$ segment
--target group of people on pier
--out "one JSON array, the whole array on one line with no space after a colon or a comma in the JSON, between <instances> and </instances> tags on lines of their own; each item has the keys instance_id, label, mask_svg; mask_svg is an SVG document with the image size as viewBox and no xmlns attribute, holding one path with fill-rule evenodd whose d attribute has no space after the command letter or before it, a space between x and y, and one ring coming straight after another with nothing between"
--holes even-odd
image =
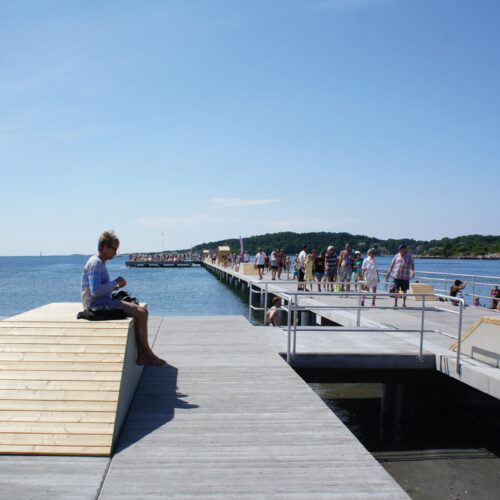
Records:
<instances>
[{"instance_id":1,"label":"group of people on pier","mask_svg":"<svg viewBox=\"0 0 500 500\"><path fill-rule=\"evenodd\" d=\"M185 253L165 252L156 252L154 253L133 253L129 254L129 261L150 262L170 262L189 261L200 260L201 258L201 254L189 252Z\"/></svg>"},{"instance_id":2,"label":"group of people on pier","mask_svg":"<svg viewBox=\"0 0 500 500\"><path fill-rule=\"evenodd\" d=\"M259 279L263 279L263 275L266 270L271 273L271 280L281 279L282 272L286 272L287 279L293 278L298 280L298 290L313 291L315 283L318 291L324 290L333 291L351 291L351 282L355 291L367 291L372 291L372 306L375 305L377 287L380 282L379 267L375 257L376 251L372 247L368 252L367 258L363 259L360 252L352 249L349 241L338 255L331 244L326 251L309 250L308 244L303 246L301 251L292 258L285 255L284 250L273 250L268 257L260 247L255 257L254 263L258 271ZM411 255L406 252L406 245L400 244L389 269L385 276L387 281L394 270L394 280L390 290L393 293L402 292L403 307L406 306L406 293L409 288L409 280L414 277L414 261ZM394 305L397 306L398 296L394 297Z\"/></svg>"}]
</instances>

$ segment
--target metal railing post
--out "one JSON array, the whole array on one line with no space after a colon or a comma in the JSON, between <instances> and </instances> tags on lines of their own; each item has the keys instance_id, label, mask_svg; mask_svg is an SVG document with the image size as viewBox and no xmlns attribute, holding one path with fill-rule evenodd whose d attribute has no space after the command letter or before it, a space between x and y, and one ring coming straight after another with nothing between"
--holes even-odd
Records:
<instances>
[{"instance_id":1,"label":"metal railing post","mask_svg":"<svg viewBox=\"0 0 500 500\"><path fill-rule=\"evenodd\" d=\"M356 323L357 327L360 327L361 315L361 295L358 296L358 301L357 318Z\"/></svg>"},{"instance_id":2,"label":"metal railing post","mask_svg":"<svg viewBox=\"0 0 500 500\"><path fill-rule=\"evenodd\" d=\"M425 294L422 298L421 319L421 326L420 337L421 335L420 342L419 361L422 362L423 360L423 352L424 332L425 311Z\"/></svg>"},{"instance_id":3,"label":"metal railing post","mask_svg":"<svg viewBox=\"0 0 500 500\"><path fill-rule=\"evenodd\" d=\"M299 298L297 294L295 297L294 308L294 318L293 339L293 343L292 358L294 358L296 354L296 341L297 321L297 307Z\"/></svg>"},{"instance_id":4,"label":"metal railing post","mask_svg":"<svg viewBox=\"0 0 500 500\"><path fill-rule=\"evenodd\" d=\"M287 322L287 334L288 332L287 339L287 363L290 363L291 359L291 327L292 309L291 304L292 306L292 300L290 295L288 301Z\"/></svg>"},{"instance_id":5,"label":"metal railing post","mask_svg":"<svg viewBox=\"0 0 500 500\"><path fill-rule=\"evenodd\" d=\"M251 322L252 318L252 306L253 290L253 286L252 282L250 282L249 301L249 322Z\"/></svg>"},{"instance_id":6,"label":"metal railing post","mask_svg":"<svg viewBox=\"0 0 500 500\"><path fill-rule=\"evenodd\" d=\"M461 366L460 362L461 352L461 337L462 329L463 311L464 301L463 299L459 299L459 312L458 333L457 356L457 366L456 370L458 375L461 376Z\"/></svg>"},{"instance_id":7,"label":"metal railing post","mask_svg":"<svg viewBox=\"0 0 500 500\"><path fill-rule=\"evenodd\" d=\"M266 281L265 285L265 289L264 304L264 323L265 325L267 315L268 303L268 284Z\"/></svg>"}]
</instances>

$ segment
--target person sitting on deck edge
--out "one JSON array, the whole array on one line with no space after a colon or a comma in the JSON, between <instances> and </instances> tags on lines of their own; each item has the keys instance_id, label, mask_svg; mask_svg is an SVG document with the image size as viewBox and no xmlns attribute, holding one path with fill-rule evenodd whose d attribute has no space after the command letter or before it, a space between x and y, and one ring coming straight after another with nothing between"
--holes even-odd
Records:
<instances>
[{"instance_id":1,"label":"person sitting on deck edge","mask_svg":"<svg viewBox=\"0 0 500 500\"><path fill-rule=\"evenodd\" d=\"M106 261L113 259L119 249L119 240L113 231L106 231L100 236L98 244L98 253L89 258L84 267L81 284L81 299L85 310L91 307L106 306L122 309L127 316L135 318L136 322L137 365L164 366L166 362L154 354L148 342L148 310L140 305L111 298L112 291L126 286L126 280L120 276L111 282L106 267Z\"/></svg>"},{"instance_id":2,"label":"person sitting on deck edge","mask_svg":"<svg viewBox=\"0 0 500 500\"><path fill-rule=\"evenodd\" d=\"M281 306L281 297L275 296L272 300L272 307L267 311L266 316L266 325L270 325L275 327L280 326L280 318L279 314Z\"/></svg>"}]
</instances>

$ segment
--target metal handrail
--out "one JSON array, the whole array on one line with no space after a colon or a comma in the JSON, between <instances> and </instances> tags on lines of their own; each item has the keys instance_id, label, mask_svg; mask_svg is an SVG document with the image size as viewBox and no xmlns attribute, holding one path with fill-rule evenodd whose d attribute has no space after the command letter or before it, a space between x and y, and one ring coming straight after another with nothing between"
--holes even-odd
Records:
<instances>
[{"instance_id":1,"label":"metal handrail","mask_svg":"<svg viewBox=\"0 0 500 500\"><path fill-rule=\"evenodd\" d=\"M362 298L368 295L372 295L376 297L391 298L400 296L401 292L392 293L382 292L373 293L364 291L360 292L352 291L345 292L315 291L291 291L280 289L272 292L282 295L289 304L280 308L287 312L287 362L290 363L296 355L297 325L297 316L299 311L322 310L356 310L357 314L356 325L359 329L361 321L361 311L365 309L361 302ZM420 341L418 359L423 361L423 350L425 327L425 311L444 311L450 314L458 314L457 339L457 365L456 369L459 376L461 375L461 349L463 314L465 303L463 298L435 293L405 293L406 297L421 297L420 307L405 307L406 310L421 310L420 330L404 330L420 333ZM253 310L264 310L264 321L267 314L267 299L269 292L269 285L276 285L276 282L260 281L256 283L250 282L249 305L249 320ZM358 305L343 305L339 306L329 305L315 305L299 306L299 300L300 296L350 296L358 297ZM426 298L431 296L440 299L454 301L458 306L459 310L455 311L440 307L426 305ZM253 293L264 294L265 300L264 307L257 307L252 305ZM393 306L376 306L376 309L397 309ZM253 291L253 286L258 286L258 290ZM264 285L263 291L260 285ZM373 331L378 329L369 329Z\"/></svg>"},{"instance_id":2,"label":"metal handrail","mask_svg":"<svg viewBox=\"0 0 500 500\"><path fill-rule=\"evenodd\" d=\"M463 296L471 297L473 302L476 297L482 299L490 300L493 298L489 295L483 295L480 293L476 293L476 287L490 287L500 283L500 276L477 275L460 273L455 273L432 271L425 271L415 270L415 278L423 278L433 282L443 282L443 289L436 289L446 294L448 291L448 284L453 282L456 278L467 278L470 283L472 290L469 292L464 289L462 292ZM380 268L379 271L383 273L388 269ZM490 280L488 283L480 280Z\"/></svg>"}]
</instances>

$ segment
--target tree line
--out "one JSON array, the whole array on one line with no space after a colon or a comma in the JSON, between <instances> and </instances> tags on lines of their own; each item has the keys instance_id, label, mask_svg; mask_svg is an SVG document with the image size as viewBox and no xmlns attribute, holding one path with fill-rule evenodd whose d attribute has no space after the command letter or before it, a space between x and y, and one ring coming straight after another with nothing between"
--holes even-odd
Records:
<instances>
[{"instance_id":1,"label":"tree line","mask_svg":"<svg viewBox=\"0 0 500 500\"><path fill-rule=\"evenodd\" d=\"M304 244L308 244L309 249L326 250L329 245L333 245L338 252L345 247L346 242L350 242L353 249L366 254L369 248L374 247L378 255L394 255L397 251L397 246L401 243L406 244L409 252L415 256L428 257L479 257L500 258L500 236L486 235L467 235L454 238L444 238L437 240L424 241L407 238L385 240L363 235L355 235L345 232L310 232L306 233L284 232L277 232L243 238L244 250L254 255L260 247L267 253L275 249L284 249L286 254L295 254L299 252ZM217 250L218 246L229 246L232 252L240 253L240 240L236 238L216 241L207 242L194 246L191 250L198 253L207 248L212 252Z\"/></svg>"}]
</instances>

